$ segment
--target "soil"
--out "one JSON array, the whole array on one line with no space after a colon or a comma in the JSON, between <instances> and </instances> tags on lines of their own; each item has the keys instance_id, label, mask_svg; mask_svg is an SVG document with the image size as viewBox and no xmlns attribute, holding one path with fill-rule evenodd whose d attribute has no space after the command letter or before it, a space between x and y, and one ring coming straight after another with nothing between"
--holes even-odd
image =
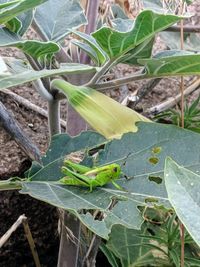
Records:
<instances>
[{"instance_id":1,"label":"soil","mask_svg":"<svg viewBox=\"0 0 200 267\"><path fill-rule=\"evenodd\" d=\"M56 209L47 204L36 200L26 195L22 195L15 191L8 191L6 192L1 192L0 199L0 237L4 234L18 218L20 215L24 214L27 216L30 228L34 239L41 263L43 267L56 267L59 244L58 232L57 228L58 216ZM20 104L2 92L0 92L0 100L12 114L26 134L38 147L43 155L48 147L49 138L48 135L48 126L47 119ZM0 179L5 179L16 175L21 176L30 167L31 163L29 159L21 149L9 136L4 129L0 128ZM0 251L0 267L28 267L35 266L33 260L28 243L24 234L23 227L19 227ZM146 96L141 105L144 110L148 107L161 102L169 97L177 94L179 90L179 79L172 78L163 80ZM46 103L41 98L30 83L25 85L13 88L11 90L29 100L40 107L47 109ZM122 76L129 75L134 71L131 67L124 66L118 69ZM131 84L127 87L130 91L134 91L141 86L145 82L141 82L136 84ZM17 51L11 49L0 50L2 55L10 56ZM193 12L200 14L200 4L196 0L194 4ZM110 94L116 98L120 97L120 91L116 90ZM200 22L200 16L196 16L193 25ZM66 113L65 104L62 107L64 118ZM162 42L158 40L158 48L163 46Z\"/></svg>"}]
</instances>

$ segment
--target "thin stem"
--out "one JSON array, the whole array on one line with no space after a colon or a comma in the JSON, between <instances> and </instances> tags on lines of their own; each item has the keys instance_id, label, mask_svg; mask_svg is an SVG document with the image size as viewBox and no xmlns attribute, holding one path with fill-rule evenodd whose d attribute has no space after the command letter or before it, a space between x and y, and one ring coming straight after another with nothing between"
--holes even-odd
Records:
<instances>
[{"instance_id":1,"label":"thin stem","mask_svg":"<svg viewBox=\"0 0 200 267\"><path fill-rule=\"evenodd\" d=\"M184 128L184 79L182 75L181 78L180 86L181 100L181 127ZM184 267L184 257L185 251L184 252L185 243L184 231L184 226L180 221L180 227L181 245L181 258L180 267ZM181 20L180 23L180 32L181 38L180 36L181 44L181 50L185 49L184 48L184 29L183 20ZM180 5L180 13L182 16L183 12L184 14L185 4L183 0L181 0Z\"/></svg>"},{"instance_id":2,"label":"thin stem","mask_svg":"<svg viewBox=\"0 0 200 267\"><path fill-rule=\"evenodd\" d=\"M185 250L184 252L185 241L185 237L184 233L185 231L184 226L180 221L180 230L181 244L181 263L180 267L184 267L184 255L185 253L184 254Z\"/></svg>"},{"instance_id":3,"label":"thin stem","mask_svg":"<svg viewBox=\"0 0 200 267\"><path fill-rule=\"evenodd\" d=\"M53 98L52 94L48 92L48 91L44 86L41 80L39 79L34 81L33 80L33 85L42 98L47 101L52 101L53 99Z\"/></svg>"},{"instance_id":4,"label":"thin stem","mask_svg":"<svg viewBox=\"0 0 200 267\"><path fill-rule=\"evenodd\" d=\"M13 181L10 179L6 180L4 180L0 181L0 191L11 190L17 190L21 189L21 183L16 181Z\"/></svg>"},{"instance_id":5,"label":"thin stem","mask_svg":"<svg viewBox=\"0 0 200 267\"><path fill-rule=\"evenodd\" d=\"M30 247L33 257L36 267L41 267L41 266L38 254L36 248L33 237L32 236L31 232L27 219L28 218L24 216L23 221L22 219L23 228L24 226L24 231Z\"/></svg>"},{"instance_id":6,"label":"thin stem","mask_svg":"<svg viewBox=\"0 0 200 267\"><path fill-rule=\"evenodd\" d=\"M139 89L137 93L138 100L135 101L132 106L133 106L133 108L141 101L144 96L152 90L153 90L154 86L155 88L161 80L161 78L156 78L154 79L153 79L148 82L140 88Z\"/></svg>"},{"instance_id":7,"label":"thin stem","mask_svg":"<svg viewBox=\"0 0 200 267\"><path fill-rule=\"evenodd\" d=\"M86 27L85 32L87 34L89 34L95 31L96 29L98 13L99 3L100 5L100 0L88 0L87 3L86 18L87 16L88 23ZM89 64L90 62L90 57L83 51L82 50L80 57L80 63L85 64Z\"/></svg>"},{"instance_id":8,"label":"thin stem","mask_svg":"<svg viewBox=\"0 0 200 267\"><path fill-rule=\"evenodd\" d=\"M60 125L60 105L59 100L53 99L53 100L48 102L48 122L50 135L51 137L56 134L60 133L61 130Z\"/></svg>"},{"instance_id":9,"label":"thin stem","mask_svg":"<svg viewBox=\"0 0 200 267\"><path fill-rule=\"evenodd\" d=\"M122 85L127 84L134 81L140 80L153 78L151 75L151 77L144 73L138 72L140 73L134 73L136 74L123 78L115 79L111 81L102 83L97 83L92 85L89 83L85 86L87 86L91 87L100 91L102 90L116 88Z\"/></svg>"},{"instance_id":10,"label":"thin stem","mask_svg":"<svg viewBox=\"0 0 200 267\"><path fill-rule=\"evenodd\" d=\"M184 26L183 29L185 33L200 33L200 26L198 25L186 25L188 26ZM163 31L179 32L180 32L180 30L181 26L172 26L168 28Z\"/></svg>"},{"instance_id":11,"label":"thin stem","mask_svg":"<svg viewBox=\"0 0 200 267\"><path fill-rule=\"evenodd\" d=\"M107 62L105 64L101 69L101 70L97 72L86 86L90 87L94 87L102 76L114 65L115 61L115 59L111 59L113 60L110 60Z\"/></svg>"},{"instance_id":12,"label":"thin stem","mask_svg":"<svg viewBox=\"0 0 200 267\"><path fill-rule=\"evenodd\" d=\"M181 100L181 127L184 128L184 79L182 75L181 78L180 84ZM181 38L181 50L185 49L184 48L184 37L183 24L183 20L181 20L181 29L180 27L181 31L180 30ZM182 4L183 6L183 3Z\"/></svg>"}]
</instances>

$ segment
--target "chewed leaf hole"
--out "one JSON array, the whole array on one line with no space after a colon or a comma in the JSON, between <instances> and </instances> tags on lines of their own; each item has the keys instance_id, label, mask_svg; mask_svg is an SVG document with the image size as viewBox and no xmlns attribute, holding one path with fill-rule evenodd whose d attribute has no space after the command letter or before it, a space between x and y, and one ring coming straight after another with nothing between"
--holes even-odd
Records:
<instances>
[{"instance_id":1,"label":"chewed leaf hole","mask_svg":"<svg viewBox=\"0 0 200 267\"><path fill-rule=\"evenodd\" d=\"M150 163L155 165L156 164L160 161L159 160L157 157L152 157L148 159Z\"/></svg>"},{"instance_id":2,"label":"chewed leaf hole","mask_svg":"<svg viewBox=\"0 0 200 267\"><path fill-rule=\"evenodd\" d=\"M158 176L149 176L149 180L154 182L158 184L161 184L162 182L162 178Z\"/></svg>"},{"instance_id":3,"label":"chewed leaf hole","mask_svg":"<svg viewBox=\"0 0 200 267\"><path fill-rule=\"evenodd\" d=\"M155 147L152 149L152 153L157 154L159 154L161 152L162 148L163 147Z\"/></svg>"}]
</instances>

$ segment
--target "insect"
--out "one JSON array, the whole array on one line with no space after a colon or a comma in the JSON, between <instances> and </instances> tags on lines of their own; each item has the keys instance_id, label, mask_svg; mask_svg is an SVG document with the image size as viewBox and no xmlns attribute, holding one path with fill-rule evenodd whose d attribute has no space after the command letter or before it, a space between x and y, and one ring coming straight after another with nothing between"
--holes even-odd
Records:
<instances>
[{"instance_id":1,"label":"insect","mask_svg":"<svg viewBox=\"0 0 200 267\"><path fill-rule=\"evenodd\" d=\"M93 188L95 188L99 186L103 186L108 183L111 182L117 189L122 190L123 190L121 186L118 185L115 181L115 180L119 179L121 173L121 169L119 165L114 163L109 165L101 166L103 167L92 168L86 167L86 166L74 163L69 160L65 160L64 162L64 166L62 167L62 171L66 176L61 179L60 180L61 183L68 185L81 186L85 187L89 187L89 192L92 192Z\"/></svg>"}]
</instances>

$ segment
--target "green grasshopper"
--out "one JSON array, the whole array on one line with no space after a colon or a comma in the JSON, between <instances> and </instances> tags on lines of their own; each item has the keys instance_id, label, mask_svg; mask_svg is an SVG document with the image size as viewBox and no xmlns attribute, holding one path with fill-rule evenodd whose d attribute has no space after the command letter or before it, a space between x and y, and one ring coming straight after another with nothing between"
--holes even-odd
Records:
<instances>
[{"instance_id":1,"label":"green grasshopper","mask_svg":"<svg viewBox=\"0 0 200 267\"><path fill-rule=\"evenodd\" d=\"M60 178L60 182L66 185L71 185L78 186L89 187L89 192L92 192L93 188L95 188L99 186L103 186L108 183L111 182L117 189L122 190L123 190L121 186L118 185L115 181L115 180L119 179L121 173L121 169L119 165L114 163L115 164L106 165L101 167L95 168L90 168L83 165L78 164L74 163L69 160L65 160L64 162L64 166L62 167L62 171L66 176L61 179Z\"/></svg>"}]
</instances>

